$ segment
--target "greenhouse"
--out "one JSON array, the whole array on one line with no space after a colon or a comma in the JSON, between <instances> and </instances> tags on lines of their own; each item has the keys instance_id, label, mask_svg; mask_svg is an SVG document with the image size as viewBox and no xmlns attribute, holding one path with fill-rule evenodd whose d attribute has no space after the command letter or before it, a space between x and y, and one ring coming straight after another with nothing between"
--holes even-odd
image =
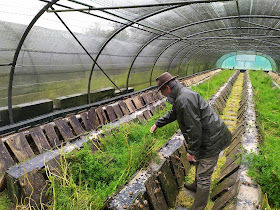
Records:
<instances>
[{"instance_id":1,"label":"greenhouse","mask_svg":"<svg viewBox=\"0 0 280 210\"><path fill-rule=\"evenodd\" d=\"M148 209L155 210L214 209L280 209L280 52L280 29L280 0L147 0L143 1L121 0L8 0L0 3L0 159L0 209Z\"/></svg>"}]
</instances>

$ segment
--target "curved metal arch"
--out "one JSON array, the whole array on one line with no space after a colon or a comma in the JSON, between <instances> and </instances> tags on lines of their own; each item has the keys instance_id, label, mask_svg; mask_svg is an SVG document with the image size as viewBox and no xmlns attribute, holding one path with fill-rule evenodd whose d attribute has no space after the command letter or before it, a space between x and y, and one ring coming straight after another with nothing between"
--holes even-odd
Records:
<instances>
[{"instance_id":1,"label":"curved metal arch","mask_svg":"<svg viewBox=\"0 0 280 210\"><path fill-rule=\"evenodd\" d=\"M185 46L177 51L172 58L168 67L168 72L169 70L171 65L176 56L183 50L187 47L191 45L185 45ZM261 42L264 40L255 40ZM199 41L204 41L204 39L203 39ZM270 28L268 28L271 30L274 30ZM278 31L278 29L274 29L277 31ZM222 29L225 30L227 29ZM214 31L209 31L212 32ZM196 35L198 34L193 34ZM206 43L205 45L207 46ZM235 28L234 26L233 28ZM206 32L208 32L207 30ZM211 41L210 43L212 43ZM208 42L207 44L209 44Z\"/></svg>"},{"instance_id":2,"label":"curved metal arch","mask_svg":"<svg viewBox=\"0 0 280 210\"><path fill-rule=\"evenodd\" d=\"M8 108L10 124L14 123L13 119L12 104L12 90L13 80L15 69L15 68L19 54L19 53L24 42L26 38L33 26L36 22L46 10L47 10L54 4L60 0L52 0L52 1L46 4L36 15L29 24L25 30L21 38L17 47L14 55L12 64L10 72L10 76L8 90Z\"/></svg>"},{"instance_id":3,"label":"curved metal arch","mask_svg":"<svg viewBox=\"0 0 280 210\"><path fill-rule=\"evenodd\" d=\"M180 41L181 40L177 40L171 43L162 50L155 60L151 70L150 77L150 87L152 84L152 74L157 61L160 57L165 51L167 49L173 45Z\"/></svg>"},{"instance_id":4,"label":"curved metal arch","mask_svg":"<svg viewBox=\"0 0 280 210\"><path fill-rule=\"evenodd\" d=\"M96 62L104 49L107 45L115 36L128 27L134 24L136 23L134 22L138 22L153 16L160 13L173 9L183 6L181 5L178 5L174 6L170 6L172 7L162 9L152 13L139 18L135 20L135 21L128 24L122 27L112 34L101 47L95 59ZM95 62L92 66L91 71L89 76L88 89L88 101L90 101L90 88L91 80L93 72L95 66Z\"/></svg>"},{"instance_id":5,"label":"curved metal arch","mask_svg":"<svg viewBox=\"0 0 280 210\"><path fill-rule=\"evenodd\" d=\"M199 21L188 24L172 29L168 31L168 33L173 32L180 29L194 25L208 22L222 20L227 19L244 18L249 18L247 17L256 18L271 18L280 19L280 16L276 16L258 15L244 15L242 16L233 16L218 18L209 19L201 21ZM164 33L154 37L145 43L139 50L132 62L130 66L127 78L127 89L128 87L128 81L132 67L135 61L143 49L149 44L156 39L166 34ZM262 27L247 27L250 28L264 28ZM236 29L236 27L232 27L232 29ZM230 27L226 29L231 29ZM268 29L272 30L271 28ZM244 28L246 27L241 27ZM207 38L206 36L205 38ZM151 81L151 78L150 79Z\"/></svg>"}]
</instances>

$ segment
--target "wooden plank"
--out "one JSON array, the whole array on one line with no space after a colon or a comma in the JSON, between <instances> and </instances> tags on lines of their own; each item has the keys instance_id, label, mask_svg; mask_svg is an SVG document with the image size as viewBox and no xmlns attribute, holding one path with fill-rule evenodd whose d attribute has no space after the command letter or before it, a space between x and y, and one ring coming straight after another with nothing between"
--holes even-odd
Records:
<instances>
[{"instance_id":1,"label":"wooden plank","mask_svg":"<svg viewBox=\"0 0 280 210\"><path fill-rule=\"evenodd\" d=\"M24 198L30 198L30 202L31 206L35 207L35 206L39 207L43 203L47 203L48 200L46 194L47 189L48 189L46 180L43 177L41 169L35 169L31 171L18 178L19 183L22 189L24 194Z\"/></svg>"},{"instance_id":2,"label":"wooden plank","mask_svg":"<svg viewBox=\"0 0 280 210\"><path fill-rule=\"evenodd\" d=\"M20 162L33 157L34 155L34 154L23 133L19 133L17 134L11 138L7 140L6 141L6 142L12 151L15 155L15 156L19 162Z\"/></svg>"},{"instance_id":3,"label":"wooden plank","mask_svg":"<svg viewBox=\"0 0 280 210\"><path fill-rule=\"evenodd\" d=\"M145 200L145 199L141 192L139 192L137 196L131 204L129 205L127 209L132 210L149 210L149 205L147 200Z\"/></svg>"},{"instance_id":4,"label":"wooden plank","mask_svg":"<svg viewBox=\"0 0 280 210\"><path fill-rule=\"evenodd\" d=\"M133 101L136 108L136 109L140 109L144 106L143 105L140 98L138 97L140 96L136 96L132 98L132 102Z\"/></svg>"},{"instance_id":5,"label":"wooden plank","mask_svg":"<svg viewBox=\"0 0 280 210\"><path fill-rule=\"evenodd\" d=\"M74 130L75 134L78 135L82 135L86 132L85 131L82 126L81 124L75 115L73 115L68 118L71 125Z\"/></svg>"},{"instance_id":6,"label":"wooden plank","mask_svg":"<svg viewBox=\"0 0 280 210\"><path fill-rule=\"evenodd\" d=\"M166 198L168 206L172 208L175 207L176 202L176 198L179 192L179 189L176 182L176 178L173 175L169 161L165 161L158 173L158 178L163 191L166 196Z\"/></svg>"},{"instance_id":7,"label":"wooden plank","mask_svg":"<svg viewBox=\"0 0 280 210\"><path fill-rule=\"evenodd\" d=\"M51 149L51 147L47 140L47 139L44 134L41 128L40 127L36 127L31 129L30 128L30 133L40 153L45 152L47 150Z\"/></svg>"},{"instance_id":8,"label":"wooden plank","mask_svg":"<svg viewBox=\"0 0 280 210\"><path fill-rule=\"evenodd\" d=\"M153 99L153 94L150 90L148 93L148 97L150 101L151 104L152 102L156 100Z\"/></svg>"},{"instance_id":9,"label":"wooden plank","mask_svg":"<svg viewBox=\"0 0 280 210\"><path fill-rule=\"evenodd\" d=\"M238 193L238 189L240 184L240 182L238 182L230 188L229 191L225 193L218 199L217 200L214 205L212 209L221 209L234 199L236 197Z\"/></svg>"},{"instance_id":10,"label":"wooden plank","mask_svg":"<svg viewBox=\"0 0 280 210\"><path fill-rule=\"evenodd\" d=\"M118 119L119 118L123 117L123 114L119 105L120 104L116 104L112 105L114 111Z\"/></svg>"},{"instance_id":11,"label":"wooden plank","mask_svg":"<svg viewBox=\"0 0 280 210\"><path fill-rule=\"evenodd\" d=\"M106 106L106 110L109 117L110 122L113 122L117 120L117 117L112 106Z\"/></svg>"},{"instance_id":12,"label":"wooden plank","mask_svg":"<svg viewBox=\"0 0 280 210\"><path fill-rule=\"evenodd\" d=\"M87 112L82 112L84 113L80 113L80 115L82 119L82 121L85 127L86 131L88 131L88 132L92 130L93 129L90 122L89 117Z\"/></svg>"},{"instance_id":13,"label":"wooden plank","mask_svg":"<svg viewBox=\"0 0 280 210\"><path fill-rule=\"evenodd\" d=\"M150 108L150 111L153 116L155 112L155 107L153 106L148 107Z\"/></svg>"},{"instance_id":14,"label":"wooden plank","mask_svg":"<svg viewBox=\"0 0 280 210\"><path fill-rule=\"evenodd\" d=\"M124 102L128 108L130 112L131 113L135 111L136 109L131 100L131 98L127 98L129 99L124 100Z\"/></svg>"},{"instance_id":15,"label":"wooden plank","mask_svg":"<svg viewBox=\"0 0 280 210\"><path fill-rule=\"evenodd\" d=\"M148 120L149 120L152 116L149 110L145 110L143 113L143 114L147 121Z\"/></svg>"},{"instance_id":16,"label":"wooden plank","mask_svg":"<svg viewBox=\"0 0 280 210\"><path fill-rule=\"evenodd\" d=\"M105 125L108 121L106 117L106 115L102 107L101 106L97 108L96 111L98 117L102 125Z\"/></svg>"},{"instance_id":17,"label":"wooden plank","mask_svg":"<svg viewBox=\"0 0 280 210\"><path fill-rule=\"evenodd\" d=\"M95 108L91 108L88 112L88 117L92 126L93 129L95 129L99 127L100 125L100 123L98 117L96 113Z\"/></svg>"},{"instance_id":18,"label":"wooden plank","mask_svg":"<svg viewBox=\"0 0 280 210\"><path fill-rule=\"evenodd\" d=\"M148 98L147 93L143 93L141 96L145 104L146 105L150 103Z\"/></svg>"},{"instance_id":19,"label":"wooden plank","mask_svg":"<svg viewBox=\"0 0 280 210\"><path fill-rule=\"evenodd\" d=\"M228 188L229 190L231 186L232 186L238 181L238 177L239 173L237 170L236 172L232 174L232 175L227 178L222 182L217 185L216 186L212 191L211 195L210 196L211 200L215 200L219 197L224 193L228 191Z\"/></svg>"},{"instance_id":20,"label":"wooden plank","mask_svg":"<svg viewBox=\"0 0 280 210\"><path fill-rule=\"evenodd\" d=\"M239 169L240 165L240 163L236 164L238 163L233 162L233 163L223 170L221 171L219 181L217 182L222 182L225 178L229 176L233 173Z\"/></svg>"},{"instance_id":21,"label":"wooden plank","mask_svg":"<svg viewBox=\"0 0 280 210\"><path fill-rule=\"evenodd\" d=\"M172 167L175 174L176 180L179 188L180 187L184 184L185 177L183 164L182 166L181 162L181 159L180 159L178 151L175 151L171 157Z\"/></svg>"},{"instance_id":22,"label":"wooden plank","mask_svg":"<svg viewBox=\"0 0 280 210\"><path fill-rule=\"evenodd\" d=\"M160 188L159 182L154 174L152 174L145 183L146 191L150 201L150 203L153 207L153 209L167 210L169 209L163 193L161 189L160 191L161 186Z\"/></svg>"},{"instance_id":23,"label":"wooden plank","mask_svg":"<svg viewBox=\"0 0 280 210\"><path fill-rule=\"evenodd\" d=\"M10 155L1 138L0 141L0 155L1 153L0 162L0 191L2 191L4 189L5 185L5 171L11 166L15 164L14 161Z\"/></svg>"},{"instance_id":24,"label":"wooden plank","mask_svg":"<svg viewBox=\"0 0 280 210\"><path fill-rule=\"evenodd\" d=\"M146 120L143 114L144 113L141 114L136 116L137 118L140 122L144 122Z\"/></svg>"},{"instance_id":25,"label":"wooden plank","mask_svg":"<svg viewBox=\"0 0 280 210\"><path fill-rule=\"evenodd\" d=\"M187 159L187 152L185 147L184 144L178 149L178 151L181 162L183 165L185 170L185 174L189 174L188 173L191 168L191 166L188 160Z\"/></svg>"},{"instance_id":26,"label":"wooden plank","mask_svg":"<svg viewBox=\"0 0 280 210\"><path fill-rule=\"evenodd\" d=\"M60 144L59 137L58 137L52 124L50 123L45 125L44 124L44 129L51 145L53 147L54 147Z\"/></svg>"},{"instance_id":27,"label":"wooden plank","mask_svg":"<svg viewBox=\"0 0 280 210\"><path fill-rule=\"evenodd\" d=\"M126 115L130 114L129 113L129 111L126 105L123 101L120 101L118 102L119 104L123 114Z\"/></svg>"},{"instance_id":28,"label":"wooden plank","mask_svg":"<svg viewBox=\"0 0 280 210\"><path fill-rule=\"evenodd\" d=\"M60 120L55 120L54 122L56 125L62 136L65 141L67 141L75 136L73 135L72 130L65 119L58 119Z\"/></svg>"}]
</instances>

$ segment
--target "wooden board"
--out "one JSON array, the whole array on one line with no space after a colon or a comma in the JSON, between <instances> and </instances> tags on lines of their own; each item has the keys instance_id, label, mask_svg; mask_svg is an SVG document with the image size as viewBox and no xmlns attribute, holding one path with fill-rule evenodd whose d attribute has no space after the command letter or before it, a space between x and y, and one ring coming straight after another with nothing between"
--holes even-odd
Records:
<instances>
[{"instance_id":1,"label":"wooden board","mask_svg":"<svg viewBox=\"0 0 280 210\"><path fill-rule=\"evenodd\" d=\"M58 137L52 124L51 123L49 124L44 125L44 129L51 145L53 147L55 147L60 144L59 137Z\"/></svg>"},{"instance_id":2,"label":"wooden board","mask_svg":"<svg viewBox=\"0 0 280 210\"><path fill-rule=\"evenodd\" d=\"M151 91L147 93L147 95L149 99L150 103L151 103L156 100L153 99L153 93Z\"/></svg>"},{"instance_id":3,"label":"wooden board","mask_svg":"<svg viewBox=\"0 0 280 210\"><path fill-rule=\"evenodd\" d=\"M44 134L41 128L40 127L37 127L30 129L30 133L32 137L32 138L36 145L40 153L45 152L47 150L51 149L51 147L47 140L47 139Z\"/></svg>"},{"instance_id":4,"label":"wooden board","mask_svg":"<svg viewBox=\"0 0 280 210\"><path fill-rule=\"evenodd\" d=\"M80 113L80 115L82 119L82 121L87 132L88 130L88 132L91 131L93 129L90 122L89 117L87 112L82 112L84 113Z\"/></svg>"},{"instance_id":5,"label":"wooden board","mask_svg":"<svg viewBox=\"0 0 280 210\"><path fill-rule=\"evenodd\" d=\"M95 129L100 126L100 123L96 113L95 108L91 108L88 112L88 117L93 129Z\"/></svg>"},{"instance_id":6,"label":"wooden board","mask_svg":"<svg viewBox=\"0 0 280 210\"><path fill-rule=\"evenodd\" d=\"M233 163L223 170L221 171L219 181L217 182L222 182L224 179L225 178L229 176L233 173L239 169L240 165L240 163L236 164L238 163L233 162Z\"/></svg>"},{"instance_id":7,"label":"wooden board","mask_svg":"<svg viewBox=\"0 0 280 210\"><path fill-rule=\"evenodd\" d=\"M159 184L159 182L154 174L152 174L145 183L146 191L148 195L150 203L153 207L153 209L167 210L169 209L163 193Z\"/></svg>"},{"instance_id":8,"label":"wooden board","mask_svg":"<svg viewBox=\"0 0 280 210\"><path fill-rule=\"evenodd\" d=\"M86 132L85 131L82 126L81 124L75 115L73 115L68 118L71 125L74 130L75 134L78 135L82 135Z\"/></svg>"},{"instance_id":9,"label":"wooden board","mask_svg":"<svg viewBox=\"0 0 280 210\"><path fill-rule=\"evenodd\" d=\"M234 185L238 180L238 177L239 173L237 170L236 172L232 174L232 175L228 177L222 182L217 185L216 186L212 191L211 195L210 196L211 200L213 200L213 201L217 199L217 197L220 197L223 193L227 192L230 187Z\"/></svg>"},{"instance_id":10,"label":"wooden board","mask_svg":"<svg viewBox=\"0 0 280 210\"><path fill-rule=\"evenodd\" d=\"M130 112L131 113L135 111L136 109L131 100L131 98L127 98L129 99L124 100L124 102L128 108Z\"/></svg>"},{"instance_id":11,"label":"wooden board","mask_svg":"<svg viewBox=\"0 0 280 210\"><path fill-rule=\"evenodd\" d=\"M122 111L123 115L128 115L129 113L129 111L126 105L123 101L119 101L119 104Z\"/></svg>"},{"instance_id":12,"label":"wooden board","mask_svg":"<svg viewBox=\"0 0 280 210\"><path fill-rule=\"evenodd\" d=\"M229 191L225 193L218 199L217 200L214 205L212 209L221 209L234 199L237 196L238 192L239 185L240 183L238 182L232 186L229 190Z\"/></svg>"},{"instance_id":13,"label":"wooden board","mask_svg":"<svg viewBox=\"0 0 280 210\"><path fill-rule=\"evenodd\" d=\"M118 119L119 118L123 117L123 114L119 105L117 104L113 105L112 106L114 111Z\"/></svg>"},{"instance_id":14,"label":"wooden board","mask_svg":"<svg viewBox=\"0 0 280 210\"><path fill-rule=\"evenodd\" d=\"M143 105L139 96L136 96L132 98L133 101L135 105L136 109L140 109L144 106Z\"/></svg>"},{"instance_id":15,"label":"wooden board","mask_svg":"<svg viewBox=\"0 0 280 210\"><path fill-rule=\"evenodd\" d=\"M148 120L149 120L152 116L149 110L145 110L143 113L143 114L147 121Z\"/></svg>"},{"instance_id":16,"label":"wooden board","mask_svg":"<svg viewBox=\"0 0 280 210\"><path fill-rule=\"evenodd\" d=\"M7 140L6 141L6 142L12 151L15 155L15 156L19 162L20 162L33 157L34 155L34 154L23 133L19 133L17 134L11 138Z\"/></svg>"},{"instance_id":17,"label":"wooden board","mask_svg":"<svg viewBox=\"0 0 280 210\"><path fill-rule=\"evenodd\" d=\"M186 176L191 168L191 166L188 160L187 159L187 152L185 147L184 144L178 149L178 151L181 163L183 164L185 170L185 174Z\"/></svg>"},{"instance_id":18,"label":"wooden board","mask_svg":"<svg viewBox=\"0 0 280 210\"><path fill-rule=\"evenodd\" d=\"M145 104L146 105L150 103L149 98L148 99L147 93L143 93L141 96Z\"/></svg>"},{"instance_id":19,"label":"wooden board","mask_svg":"<svg viewBox=\"0 0 280 210\"><path fill-rule=\"evenodd\" d=\"M144 122L146 120L143 114L144 113L141 114L136 116L137 118L140 122Z\"/></svg>"},{"instance_id":20,"label":"wooden board","mask_svg":"<svg viewBox=\"0 0 280 210\"><path fill-rule=\"evenodd\" d=\"M97 108L96 111L98 117L102 125L105 125L108 121L106 117L105 113L102 107L101 106Z\"/></svg>"},{"instance_id":21,"label":"wooden board","mask_svg":"<svg viewBox=\"0 0 280 210\"><path fill-rule=\"evenodd\" d=\"M65 141L67 141L75 136L73 135L72 130L65 119L58 119L60 120L55 120L54 122L56 125L62 136Z\"/></svg>"},{"instance_id":22,"label":"wooden board","mask_svg":"<svg viewBox=\"0 0 280 210\"><path fill-rule=\"evenodd\" d=\"M161 171L161 174L157 176L159 180L163 191L166 196L167 203L169 207L175 207L176 202L176 198L179 192L179 189L176 182L176 179L171 170L171 166L169 162L170 161L165 161L158 173L158 175Z\"/></svg>"},{"instance_id":23,"label":"wooden board","mask_svg":"<svg viewBox=\"0 0 280 210\"><path fill-rule=\"evenodd\" d=\"M106 106L106 110L109 117L110 122L113 122L117 120L117 117L112 106Z\"/></svg>"},{"instance_id":24,"label":"wooden board","mask_svg":"<svg viewBox=\"0 0 280 210\"><path fill-rule=\"evenodd\" d=\"M155 107L153 106L148 107L150 108L150 111L153 116L155 112Z\"/></svg>"},{"instance_id":25,"label":"wooden board","mask_svg":"<svg viewBox=\"0 0 280 210\"><path fill-rule=\"evenodd\" d=\"M171 157L172 167L175 174L176 180L179 188L180 187L184 184L185 177L183 164L182 166L181 162L181 159L180 159L178 151L175 151Z\"/></svg>"},{"instance_id":26,"label":"wooden board","mask_svg":"<svg viewBox=\"0 0 280 210\"><path fill-rule=\"evenodd\" d=\"M2 141L2 139L0 139L0 155L1 153L0 160L0 191L2 191L5 186L5 171L11 166L15 164L7 149Z\"/></svg>"},{"instance_id":27,"label":"wooden board","mask_svg":"<svg viewBox=\"0 0 280 210\"><path fill-rule=\"evenodd\" d=\"M24 193L24 197L32 198L30 200L31 206L41 206L41 203L45 203L47 202L47 198L46 193L47 189L48 189L46 180L44 178L40 169L35 169L30 172L29 172L18 178L19 183Z\"/></svg>"}]
</instances>

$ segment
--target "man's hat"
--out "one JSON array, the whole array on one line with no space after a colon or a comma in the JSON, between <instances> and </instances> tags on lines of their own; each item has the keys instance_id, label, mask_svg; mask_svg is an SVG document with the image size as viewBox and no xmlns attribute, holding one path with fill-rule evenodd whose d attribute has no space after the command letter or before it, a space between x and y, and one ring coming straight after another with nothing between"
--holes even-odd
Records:
<instances>
[{"instance_id":1,"label":"man's hat","mask_svg":"<svg viewBox=\"0 0 280 210\"><path fill-rule=\"evenodd\" d=\"M178 77L178 75L174 77L170 74L167 72L166 72L162 74L158 77L156 79L158 90L159 91L165 84L174 79L177 77Z\"/></svg>"}]
</instances>

